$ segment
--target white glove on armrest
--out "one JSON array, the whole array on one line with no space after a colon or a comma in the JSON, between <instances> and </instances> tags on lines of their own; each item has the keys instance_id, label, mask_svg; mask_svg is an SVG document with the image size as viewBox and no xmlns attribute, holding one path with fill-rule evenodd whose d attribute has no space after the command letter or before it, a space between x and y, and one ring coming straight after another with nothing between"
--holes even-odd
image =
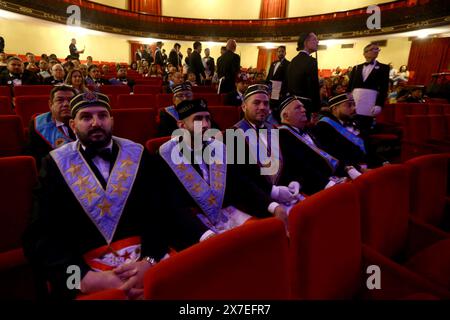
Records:
<instances>
[{"instance_id":1,"label":"white glove on armrest","mask_svg":"<svg viewBox=\"0 0 450 320\"><path fill-rule=\"evenodd\" d=\"M295 199L295 197L288 187L284 186L277 186L273 185L271 193L271 197L272 199L282 203L288 203Z\"/></svg>"},{"instance_id":2,"label":"white glove on armrest","mask_svg":"<svg viewBox=\"0 0 450 320\"><path fill-rule=\"evenodd\" d=\"M376 116L381 113L382 109L380 106L374 105L376 106L372 107L371 112L373 116Z\"/></svg>"}]
</instances>

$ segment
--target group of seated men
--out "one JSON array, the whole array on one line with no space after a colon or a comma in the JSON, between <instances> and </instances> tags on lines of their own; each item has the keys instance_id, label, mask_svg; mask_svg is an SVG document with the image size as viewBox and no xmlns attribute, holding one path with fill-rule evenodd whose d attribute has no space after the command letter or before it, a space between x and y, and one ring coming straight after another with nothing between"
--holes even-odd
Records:
<instances>
[{"instance_id":1,"label":"group of seated men","mask_svg":"<svg viewBox=\"0 0 450 320\"><path fill-rule=\"evenodd\" d=\"M357 177L365 172L371 156L367 151L366 143L352 120L354 105L350 95L341 94L330 99L329 108L314 127L310 127L302 101L295 96L289 96L281 103L277 116L281 125L275 126L267 121L270 112L268 86L260 84L250 85L242 96L243 119L234 125L230 134L211 129L212 120L205 99L193 99L186 84L174 88L174 106L165 110L176 132L166 131L172 136L154 156L145 151L143 146L126 139L113 136L113 114L107 96L96 92L77 93L72 87L64 85L56 86L51 91L49 105L50 111L35 118L30 126L30 149L40 165L40 179L37 188L32 219L24 235L24 251L36 272L38 282L48 283L51 296L58 298L70 298L110 288L123 289L131 300L143 297L143 279L145 272L160 260L170 258L170 254L255 219L275 216L287 224L287 218L292 205L321 190ZM81 273L80 286L74 289L67 287L69 266L77 266ZM182 91L183 97L176 96Z\"/></svg>"}]
</instances>

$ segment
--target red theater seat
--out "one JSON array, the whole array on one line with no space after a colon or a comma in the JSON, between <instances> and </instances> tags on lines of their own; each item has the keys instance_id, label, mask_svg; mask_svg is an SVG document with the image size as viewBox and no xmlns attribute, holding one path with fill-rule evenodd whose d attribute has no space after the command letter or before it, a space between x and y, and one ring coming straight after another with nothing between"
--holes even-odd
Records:
<instances>
[{"instance_id":1,"label":"red theater seat","mask_svg":"<svg viewBox=\"0 0 450 320\"><path fill-rule=\"evenodd\" d=\"M20 117L15 115L0 115L0 157L21 155L24 150L25 140L24 136L23 127Z\"/></svg>"},{"instance_id":2,"label":"red theater seat","mask_svg":"<svg viewBox=\"0 0 450 320\"><path fill-rule=\"evenodd\" d=\"M34 158L25 156L13 157L0 158L0 196L1 205L0 210L0 276L2 283L0 287L0 299L29 299L34 298L34 284L31 270L24 257L21 247L21 237L30 219L32 207L32 191L37 181L37 173Z\"/></svg>"},{"instance_id":3,"label":"red theater seat","mask_svg":"<svg viewBox=\"0 0 450 320\"><path fill-rule=\"evenodd\" d=\"M352 184L343 184L315 194L295 206L289 214L291 284L291 294L294 299L350 299L359 292L360 275L362 264L361 256L360 213L358 194Z\"/></svg>"},{"instance_id":4,"label":"red theater seat","mask_svg":"<svg viewBox=\"0 0 450 320\"><path fill-rule=\"evenodd\" d=\"M146 109L142 108L138 109L128 108L130 109L117 109L113 110L112 114L114 118L114 135L134 141L143 145L148 140L156 135L156 111L152 109Z\"/></svg>"},{"instance_id":5,"label":"red theater seat","mask_svg":"<svg viewBox=\"0 0 450 320\"><path fill-rule=\"evenodd\" d=\"M148 140L145 145L147 150L150 154L155 155L159 149L160 146L166 142L172 137L168 136L166 137L160 137Z\"/></svg>"},{"instance_id":6,"label":"red theater seat","mask_svg":"<svg viewBox=\"0 0 450 320\"><path fill-rule=\"evenodd\" d=\"M236 107L228 106L210 106L212 107L208 107L208 109L214 122L219 126L220 130L224 130L230 128L239 121L239 115Z\"/></svg>"},{"instance_id":7,"label":"red theater seat","mask_svg":"<svg viewBox=\"0 0 450 320\"><path fill-rule=\"evenodd\" d=\"M0 86L0 96L12 97L11 96L11 88L8 86Z\"/></svg>"},{"instance_id":8,"label":"red theater seat","mask_svg":"<svg viewBox=\"0 0 450 320\"><path fill-rule=\"evenodd\" d=\"M32 96L39 95L46 95L48 100L51 89L54 87L50 85L23 85L21 86L15 86L14 89L14 95L15 97L22 96L27 96L34 95Z\"/></svg>"},{"instance_id":9,"label":"red theater seat","mask_svg":"<svg viewBox=\"0 0 450 320\"><path fill-rule=\"evenodd\" d=\"M217 93L217 89L213 88L215 87L207 86L194 86L193 85L192 90L194 94L199 93Z\"/></svg>"},{"instance_id":10,"label":"red theater seat","mask_svg":"<svg viewBox=\"0 0 450 320\"><path fill-rule=\"evenodd\" d=\"M162 87L158 85L140 85L136 84L133 89L134 94L158 94L162 92Z\"/></svg>"},{"instance_id":11,"label":"red theater seat","mask_svg":"<svg viewBox=\"0 0 450 320\"><path fill-rule=\"evenodd\" d=\"M129 94L130 92L130 87L127 85L102 85L104 86L100 86L100 92L106 94L116 95L123 94Z\"/></svg>"},{"instance_id":12,"label":"red theater seat","mask_svg":"<svg viewBox=\"0 0 450 320\"><path fill-rule=\"evenodd\" d=\"M222 105L221 95L214 93L194 93L194 97L197 98L202 98L206 100L208 104L208 106L218 106Z\"/></svg>"},{"instance_id":13,"label":"red theater seat","mask_svg":"<svg viewBox=\"0 0 450 320\"><path fill-rule=\"evenodd\" d=\"M39 95L41 96L21 96L15 98L15 110L17 115L19 115L22 120L24 127L28 127L30 120L34 114L44 113L49 111L49 96Z\"/></svg>"},{"instance_id":14,"label":"red theater seat","mask_svg":"<svg viewBox=\"0 0 450 320\"><path fill-rule=\"evenodd\" d=\"M7 115L14 114L14 113L11 108L11 101L9 97L1 96L0 97L0 115Z\"/></svg>"},{"instance_id":15,"label":"red theater seat","mask_svg":"<svg viewBox=\"0 0 450 320\"><path fill-rule=\"evenodd\" d=\"M287 299L289 295L288 258L288 243L283 223L279 220L273 218L253 222L234 229L195 245L159 263L148 271L145 277L144 289L145 299L158 300L224 300L268 300Z\"/></svg>"},{"instance_id":16,"label":"red theater seat","mask_svg":"<svg viewBox=\"0 0 450 320\"><path fill-rule=\"evenodd\" d=\"M362 241L371 249L383 257L410 272L415 273L428 283L446 291L445 295L450 296L450 268L443 270L450 264L450 237L446 237L445 234L436 232L409 216L410 210L410 169L405 165L389 165L366 173L354 181L360 193ZM382 258L379 263L383 263Z\"/></svg>"},{"instance_id":17,"label":"red theater seat","mask_svg":"<svg viewBox=\"0 0 450 320\"><path fill-rule=\"evenodd\" d=\"M164 93L162 94L157 94L156 97L156 102L157 108L164 108L173 105L173 94L170 94Z\"/></svg>"},{"instance_id":18,"label":"red theater seat","mask_svg":"<svg viewBox=\"0 0 450 320\"><path fill-rule=\"evenodd\" d=\"M122 94L117 96L117 108L156 108L156 99L155 95L151 94L132 94L134 95L126 94Z\"/></svg>"},{"instance_id":19,"label":"red theater seat","mask_svg":"<svg viewBox=\"0 0 450 320\"><path fill-rule=\"evenodd\" d=\"M419 220L437 227L448 227L450 224L450 214L448 204L447 187L448 189L448 169L450 154L438 154L434 155L427 155L415 158L405 162L411 169L411 214L419 219ZM449 233L450 229L444 229Z\"/></svg>"}]
</instances>

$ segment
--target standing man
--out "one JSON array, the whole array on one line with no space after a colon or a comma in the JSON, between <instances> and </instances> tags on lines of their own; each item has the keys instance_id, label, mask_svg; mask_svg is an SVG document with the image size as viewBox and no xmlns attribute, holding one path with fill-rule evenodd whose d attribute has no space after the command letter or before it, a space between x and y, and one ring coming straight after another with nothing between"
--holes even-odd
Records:
<instances>
[{"instance_id":1,"label":"standing man","mask_svg":"<svg viewBox=\"0 0 450 320\"><path fill-rule=\"evenodd\" d=\"M162 49L163 43L164 42L159 41L156 43L155 58L155 64L160 66L161 71L165 70L164 69L164 60L161 49Z\"/></svg>"},{"instance_id":2,"label":"standing man","mask_svg":"<svg viewBox=\"0 0 450 320\"><path fill-rule=\"evenodd\" d=\"M180 51L181 46L179 43L175 43L173 48L170 52L169 54L168 63L177 68L178 71L182 71L182 60L183 56L181 52Z\"/></svg>"},{"instance_id":3,"label":"standing man","mask_svg":"<svg viewBox=\"0 0 450 320\"><path fill-rule=\"evenodd\" d=\"M0 36L0 53L3 53L4 51L5 43L4 38Z\"/></svg>"},{"instance_id":4,"label":"standing man","mask_svg":"<svg viewBox=\"0 0 450 320\"><path fill-rule=\"evenodd\" d=\"M217 66L218 67L219 87L219 93L227 93L232 92L235 88L235 81L240 70L240 56L235 53L237 45L235 40L229 39L226 46L226 50L221 56L220 61Z\"/></svg>"},{"instance_id":5,"label":"standing man","mask_svg":"<svg viewBox=\"0 0 450 320\"><path fill-rule=\"evenodd\" d=\"M306 32L299 36L297 47L298 54L291 62L288 67L286 78L288 92L292 95L300 96L309 118L313 112L314 114L320 110L320 89L318 75L318 69L317 60L309 55L318 50L318 37L312 32Z\"/></svg>"},{"instance_id":6,"label":"standing man","mask_svg":"<svg viewBox=\"0 0 450 320\"><path fill-rule=\"evenodd\" d=\"M271 85L272 89L271 98L271 104L275 105L279 103L280 98L284 96L286 92L286 77L287 71L290 61L285 59L286 53L286 46L279 46L277 50L277 54L278 60L272 63L269 69L268 76L267 74L266 82Z\"/></svg>"},{"instance_id":7,"label":"standing man","mask_svg":"<svg viewBox=\"0 0 450 320\"><path fill-rule=\"evenodd\" d=\"M112 136L113 121L107 95L90 92L76 95L70 102L72 117L69 124L79 140L54 150L43 160L39 186L37 190L32 222L24 236L24 250L32 265L51 283L51 293L59 298L72 298L80 293L87 294L107 289L123 289L130 299L142 298L143 278L146 271L165 256L172 244L177 251L197 242L209 230L195 219L184 215L177 218L175 210L164 210L170 203L163 198L159 184L162 179L142 146L131 141ZM67 285L69 266L78 266L81 280L79 290L70 290Z\"/></svg>"},{"instance_id":8,"label":"standing man","mask_svg":"<svg viewBox=\"0 0 450 320\"><path fill-rule=\"evenodd\" d=\"M207 47L204 51L205 56L203 59L203 64L205 68L205 72L207 79L211 79L213 77L215 70L215 62L213 57L210 57L210 49L208 48Z\"/></svg>"},{"instance_id":9,"label":"standing man","mask_svg":"<svg viewBox=\"0 0 450 320\"><path fill-rule=\"evenodd\" d=\"M35 117L30 121L29 130L29 143L28 152L35 158L38 168L42 159L52 150L57 148L76 139L75 135L69 125L69 122L71 118L70 101L77 93L73 87L65 85L54 86L50 93L49 107L51 111L39 115ZM53 67L58 67L63 68L58 64Z\"/></svg>"},{"instance_id":10,"label":"standing man","mask_svg":"<svg viewBox=\"0 0 450 320\"><path fill-rule=\"evenodd\" d=\"M206 79L205 69L203 65L201 55L202 47L201 42L197 41L193 43L193 47L194 49L190 57L190 60L188 72L191 72L195 74L196 78L196 83L200 85L201 83L202 85L202 78Z\"/></svg>"},{"instance_id":11,"label":"standing man","mask_svg":"<svg viewBox=\"0 0 450 320\"><path fill-rule=\"evenodd\" d=\"M76 40L77 39L73 38L69 47L70 53L70 55L72 58L79 59L81 53L82 55L85 51L85 47L83 50L78 50L76 46Z\"/></svg>"},{"instance_id":12,"label":"standing man","mask_svg":"<svg viewBox=\"0 0 450 320\"><path fill-rule=\"evenodd\" d=\"M366 62L362 64L355 66L352 71L350 77L348 91L352 92L355 103L356 109L355 119L359 124L362 136L367 136L372 128L374 123L374 117L380 113L386 99L389 86L389 66L385 64L379 63L376 59L380 51L378 45L374 44L369 44L364 49L364 55Z\"/></svg>"}]
</instances>

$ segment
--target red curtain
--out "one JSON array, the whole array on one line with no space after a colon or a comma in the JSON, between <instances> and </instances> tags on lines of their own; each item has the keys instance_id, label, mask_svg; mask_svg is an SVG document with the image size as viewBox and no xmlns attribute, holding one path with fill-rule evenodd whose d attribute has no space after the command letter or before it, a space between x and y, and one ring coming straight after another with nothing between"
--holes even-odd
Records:
<instances>
[{"instance_id":1,"label":"red curtain","mask_svg":"<svg viewBox=\"0 0 450 320\"><path fill-rule=\"evenodd\" d=\"M161 0L129 0L129 5L128 7L130 11L133 11L146 13L156 15L161 15L162 13L162 9Z\"/></svg>"},{"instance_id":2,"label":"red curtain","mask_svg":"<svg viewBox=\"0 0 450 320\"><path fill-rule=\"evenodd\" d=\"M287 9L287 1L285 0L261 0L260 17L260 19L279 18L284 18L286 17Z\"/></svg>"},{"instance_id":3,"label":"red curtain","mask_svg":"<svg viewBox=\"0 0 450 320\"><path fill-rule=\"evenodd\" d=\"M262 47L258 47L259 51L258 52L258 57L256 69L257 67L258 71L265 70L268 72L267 68L270 63L276 60L277 60L277 49L269 49Z\"/></svg>"},{"instance_id":4,"label":"red curtain","mask_svg":"<svg viewBox=\"0 0 450 320\"><path fill-rule=\"evenodd\" d=\"M138 51L136 50L144 45L138 42L130 41L129 40L130 44L130 53L131 61L135 61L135 53Z\"/></svg>"},{"instance_id":5,"label":"red curtain","mask_svg":"<svg viewBox=\"0 0 450 320\"><path fill-rule=\"evenodd\" d=\"M450 57L449 53L450 47L450 38L433 38L429 39L418 39L413 41L412 43L408 61L408 68L410 71L414 71L414 77L411 83L427 85L431 79L431 74L444 71L449 68Z\"/></svg>"}]
</instances>

